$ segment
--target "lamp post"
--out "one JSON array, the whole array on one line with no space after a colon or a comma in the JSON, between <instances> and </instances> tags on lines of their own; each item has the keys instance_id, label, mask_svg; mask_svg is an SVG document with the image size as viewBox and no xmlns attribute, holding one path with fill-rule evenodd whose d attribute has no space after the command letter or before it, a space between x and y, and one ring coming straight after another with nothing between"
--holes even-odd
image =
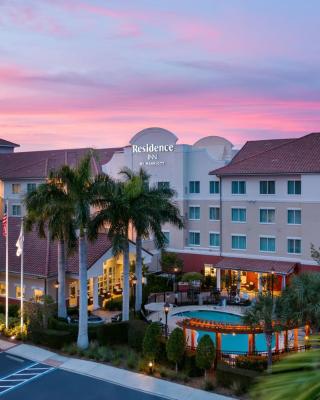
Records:
<instances>
[{"instance_id":1,"label":"lamp post","mask_svg":"<svg viewBox=\"0 0 320 400\"><path fill-rule=\"evenodd\" d=\"M58 304L58 290L60 285L58 281L57 280L54 284L54 286L56 290L56 301Z\"/></svg>"},{"instance_id":2,"label":"lamp post","mask_svg":"<svg viewBox=\"0 0 320 400\"><path fill-rule=\"evenodd\" d=\"M170 309L170 305L167 301L164 305L165 321L165 337L168 338L168 313Z\"/></svg>"},{"instance_id":3,"label":"lamp post","mask_svg":"<svg viewBox=\"0 0 320 400\"><path fill-rule=\"evenodd\" d=\"M273 302L274 290L274 277L275 271L273 267L271 269L271 288L272 300Z\"/></svg>"},{"instance_id":4,"label":"lamp post","mask_svg":"<svg viewBox=\"0 0 320 400\"><path fill-rule=\"evenodd\" d=\"M179 268L175 266L173 270L174 274L174 292L178 291L177 290L176 285L176 274L178 273L179 269Z\"/></svg>"}]
</instances>

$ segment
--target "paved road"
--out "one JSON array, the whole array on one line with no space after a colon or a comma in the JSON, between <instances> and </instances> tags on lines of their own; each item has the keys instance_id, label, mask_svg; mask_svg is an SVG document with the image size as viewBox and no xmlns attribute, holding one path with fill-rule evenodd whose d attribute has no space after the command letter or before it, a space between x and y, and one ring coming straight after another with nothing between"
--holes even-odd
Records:
<instances>
[{"instance_id":1,"label":"paved road","mask_svg":"<svg viewBox=\"0 0 320 400\"><path fill-rule=\"evenodd\" d=\"M12 356L5 353L0 353L0 399L9 400L20 400L24 399L41 400L99 400L103 399L112 400L160 400L164 398L110 383L78 374L48 367L47 365L32 362L19 357Z\"/></svg>"}]
</instances>

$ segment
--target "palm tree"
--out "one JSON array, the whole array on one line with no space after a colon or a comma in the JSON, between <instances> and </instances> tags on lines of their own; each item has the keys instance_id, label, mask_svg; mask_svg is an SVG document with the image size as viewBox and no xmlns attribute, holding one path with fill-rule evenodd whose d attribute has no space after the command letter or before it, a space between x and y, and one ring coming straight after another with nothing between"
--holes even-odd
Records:
<instances>
[{"instance_id":1,"label":"palm tree","mask_svg":"<svg viewBox=\"0 0 320 400\"><path fill-rule=\"evenodd\" d=\"M320 273L302 273L304 274L294 276L290 284L283 292L277 304L277 313L282 322L294 326L309 325L315 329L319 328L320 322Z\"/></svg>"},{"instance_id":2,"label":"palm tree","mask_svg":"<svg viewBox=\"0 0 320 400\"><path fill-rule=\"evenodd\" d=\"M135 230L136 236L136 278L137 278L135 311L141 310L142 298L142 239L153 233L157 249L165 248L166 240L161 228L162 224L167 222L179 227L180 230L183 226L183 222L178 207L172 200L175 194L174 190L165 187L159 188L154 186L150 187L149 183L150 177L144 169L140 168L140 170L136 173L128 168L124 168L120 172L126 179L127 184L128 182L140 189L132 199L131 222Z\"/></svg>"},{"instance_id":3,"label":"palm tree","mask_svg":"<svg viewBox=\"0 0 320 400\"><path fill-rule=\"evenodd\" d=\"M253 327L261 326L262 324L266 340L268 356L268 366L271 367L272 363L272 342L273 322L276 317L275 311L276 301L269 292L265 294L262 293L261 292L257 298L255 303L247 309L243 317L243 322Z\"/></svg>"},{"instance_id":4,"label":"palm tree","mask_svg":"<svg viewBox=\"0 0 320 400\"><path fill-rule=\"evenodd\" d=\"M88 264L87 241L87 230L90 219L90 208L93 198L93 180L91 172L91 166L92 154L87 154L74 169L67 165L63 166L57 171L56 176L60 180L66 194L72 204L73 214L73 220L78 238L79 246L79 282L80 286L79 305L79 325L77 343L79 348L84 349L88 347L88 310L87 287L87 272Z\"/></svg>"},{"instance_id":5,"label":"palm tree","mask_svg":"<svg viewBox=\"0 0 320 400\"><path fill-rule=\"evenodd\" d=\"M58 289L58 317L63 318L67 316L65 293L65 276L66 254L74 250L76 244L76 240L74 232L72 213L72 207L68 198L57 181L52 178L52 174L48 181L38 186L37 189L27 194L24 201L26 206L27 214L25 218L26 231L30 231L36 225L40 237L45 238L48 229L50 240L57 241L58 251L58 280L59 284Z\"/></svg>"},{"instance_id":6,"label":"palm tree","mask_svg":"<svg viewBox=\"0 0 320 400\"><path fill-rule=\"evenodd\" d=\"M272 374L265 375L261 378L251 392L251 399L277 400L289 399L306 400L318 400L320 391L320 372L319 365L320 355L319 340L318 338L313 341L314 349L287 356L273 367Z\"/></svg>"},{"instance_id":7,"label":"palm tree","mask_svg":"<svg viewBox=\"0 0 320 400\"><path fill-rule=\"evenodd\" d=\"M128 236L131 217L131 208L132 200L140 191L133 182L125 183L113 180L106 175L102 175L97 177L94 183L94 196L93 205L99 209L94 216L90 224L89 234L91 238L95 238L101 228L107 228L107 234L111 241L114 255L123 254L123 293L122 318L124 321L129 320L129 285L130 275L129 252L129 241Z\"/></svg>"}]
</instances>

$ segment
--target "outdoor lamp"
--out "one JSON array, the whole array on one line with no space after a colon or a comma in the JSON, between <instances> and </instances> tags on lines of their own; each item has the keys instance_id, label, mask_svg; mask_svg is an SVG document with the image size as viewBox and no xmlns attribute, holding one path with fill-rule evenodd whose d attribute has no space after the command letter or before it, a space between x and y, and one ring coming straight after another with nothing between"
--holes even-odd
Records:
<instances>
[{"instance_id":1,"label":"outdoor lamp","mask_svg":"<svg viewBox=\"0 0 320 400\"><path fill-rule=\"evenodd\" d=\"M166 315L167 315L170 309L170 305L167 301L164 305L164 311Z\"/></svg>"},{"instance_id":2,"label":"outdoor lamp","mask_svg":"<svg viewBox=\"0 0 320 400\"><path fill-rule=\"evenodd\" d=\"M57 290L58 289L60 284L59 283L57 280L54 284L54 286Z\"/></svg>"},{"instance_id":3,"label":"outdoor lamp","mask_svg":"<svg viewBox=\"0 0 320 400\"><path fill-rule=\"evenodd\" d=\"M275 270L272 266L271 270L271 274L274 275L275 271Z\"/></svg>"},{"instance_id":4,"label":"outdoor lamp","mask_svg":"<svg viewBox=\"0 0 320 400\"><path fill-rule=\"evenodd\" d=\"M153 363L151 360L148 365L149 367L149 373L152 374L153 370Z\"/></svg>"},{"instance_id":5,"label":"outdoor lamp","mask_svg":"<svg viewBox=\"0 0 320 400\"><path fill-rule=\"evenodd\" d=\"M135 285L137 284L137 279L135 276L132 280L132 284Z\"/></svg>"}]
</instances>

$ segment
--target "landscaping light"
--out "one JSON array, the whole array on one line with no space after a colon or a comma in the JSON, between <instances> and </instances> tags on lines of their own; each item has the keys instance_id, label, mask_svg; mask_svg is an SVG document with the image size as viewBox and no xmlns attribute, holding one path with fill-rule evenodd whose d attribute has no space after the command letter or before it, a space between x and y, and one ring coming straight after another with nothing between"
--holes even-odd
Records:
<instances>
[{"instance_id":1,"label":"landscaping light","mask_svg":"<svg viewBox=\"0 0 320 400\"><path fill-rule=\"evenodd\" d=\"M304 338L305 341L308 341L309 340L309 336L306 335Z\"/></svg>"},{"instance_id":2,"label":"landscaping light","mask_svg":"<svg viewBox=\"0 0 320 400\"><path fill-rule=\"evenodd\" d=\"M148 365L149 367L149 373L152 374L153 372L153 363L151 360Z\"/></svg>"},{"instance_id":3,"label":"landscaping light","mask_svg":"<svg viewBox=\"0 0 320 400\"><path fill-rule=\"evenodd\" d=\"M234 332L233 331L232 336L236 336L236 333Z\"/></svg>"},{"instance_id":4,"label":"landscaping light","mask_svg":"<svg viewBox=\"0 0 320 400\"><path fill-rule=\"evenodd\" d=\"M15 340L16 336L17 335L12 335L10 338L10 339Z\"/></svg>"}]
</instances>

